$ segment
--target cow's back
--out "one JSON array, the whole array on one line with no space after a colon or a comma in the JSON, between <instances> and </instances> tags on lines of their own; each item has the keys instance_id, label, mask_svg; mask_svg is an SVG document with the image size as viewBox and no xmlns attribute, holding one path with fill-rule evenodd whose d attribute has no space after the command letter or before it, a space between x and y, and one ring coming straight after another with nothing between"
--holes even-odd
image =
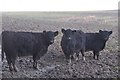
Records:
<instances>
[{"instance_id":1,"label":"cow's back","mask_svg":"<svg viewBox=\"0 0 120 80\"><path fill-rule=\"evenodd\" d=\"M86 51L96 50L101 48L103 45L102 41L101 43L101 38L99 34L100 33L85 33L86 37L86 42L85 47Z\"/></svg>"},{"instance_id":2,"label":"cow's back","mask_svg":"<svg viewBox=\"0 0 120 80\"><path fill-rule=\"evenodd\" d=\"M2 47L5 48L10 47L8 46L13 46L14 33L15 32L5 31L3 32L2 33Z\"/></svg>"},{"instance_id":3,"label":"cow's back","mask_svg":"<svg viewBox=\"0 0 120 80\"><path fill-rule=\"evenodd\" d=\"M75 40L76 44L74 45L76 45L75 49L77 50L80 49L80 50L84 48L85 46L86 38L84 32L80 30L78 30L74 35L74 37L76 41Z\"/></svg>"},{"instance_id":4,"label":"cow's back","mask_svg":"<svg viewBox=\"0 0 120 80\"><path fill-rule=\"evenodd\" d=\"M8 31L4 31L2 34L2 36L3 48L5 52L12 52L7 54L12 54L10 53L15 54L17 54L15 55L20 54L17 56L24 56L30 54L32 54L35 43L36 41L37 43L37 41L33 35L32 33L28 32L16 32Z\"/></svg>"}]
</instances>

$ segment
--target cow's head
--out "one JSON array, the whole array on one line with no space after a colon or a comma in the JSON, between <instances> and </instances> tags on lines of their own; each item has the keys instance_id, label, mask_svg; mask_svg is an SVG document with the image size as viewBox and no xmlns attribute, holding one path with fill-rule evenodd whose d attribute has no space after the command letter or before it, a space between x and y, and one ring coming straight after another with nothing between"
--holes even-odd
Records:
<instances>
[{"instance_id":1,"label":"cow's head","mask_svg":"<svg viewBox=\"0 0 120 80\"><path fill-rule=\"evenodd\" d=\"M105 31L99 30L99 32L103 40L107 41L109 38L109 37L112 33L112 31Z\"/></svg>"},{"instance_id":2,"label":"cow's head","mask_svg":"<svg viewBox=\"0 0 120 80\"><path fill-rule=\"evenodd\" d=\"M63 29L61 30L63 34L66 38L66 39L70 40L72 36L74 33L75 31L76 33L76 30L66 29L68 30Z\"/></svg>"},{"instance_id":3,"label":"cow's head","mask_svg":"<svg viewBox=\"0 0 120 80\"><path fill-rule=\"evenodd\" d=\"M58 31L54 32L50 31L43 31L43 32L45 39L45 40L47 44L51 44L54 43L54 37L58 35Z\"/></svg>"}]
</instances>

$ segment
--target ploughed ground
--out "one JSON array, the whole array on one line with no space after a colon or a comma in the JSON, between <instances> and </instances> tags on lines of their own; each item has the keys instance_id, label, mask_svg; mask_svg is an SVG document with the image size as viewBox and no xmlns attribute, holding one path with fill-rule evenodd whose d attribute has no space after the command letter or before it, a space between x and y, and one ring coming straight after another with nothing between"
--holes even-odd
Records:
<instances>
[{"instance_id":1,"label":"ploughed ground","mask_svg":"<svg viewBox=\"0 0 120 80\"><path fill-rule=\"evenodd\" d=\"M32 58L31 56L25 57L20 57L16 60L16 64L19 70L19 72L15 72L12 74L10 73L6 59L4 59L2 66L2 77L5 78L116 78L119 76L118 73L118 68L119 70L118 63L118 27L117 22L118 24L117 15L117 11L102 11L98 12L52 12L45 13L43 12L18 12L3 13L2 17L2 21L0 24L2 24L2 31L7 31L5 30L12 31L16 31L35 32L41 32L44 30L50 30L54 31L58 30L59 31L59 35L55 38L55 43L50 46L49 47L47 54L40 58L38 62L39 68L39 70L34 70L32 66L33 62ZM78 61L73 60L71 64L72 65L68 65L65 58L64 53L63 53L60 45L61 37L62 37L61 28L69 29L79 29L84 31L85 32L97 32L100 30L98 29L107 30L112 30L113 32L108 41L104 50L100 52L99 60L95 60L94 61L92 52L85 52L85 56L86 60L84 62L82 59L82 54L80 60Z\"/></svg>"}]
</instances>

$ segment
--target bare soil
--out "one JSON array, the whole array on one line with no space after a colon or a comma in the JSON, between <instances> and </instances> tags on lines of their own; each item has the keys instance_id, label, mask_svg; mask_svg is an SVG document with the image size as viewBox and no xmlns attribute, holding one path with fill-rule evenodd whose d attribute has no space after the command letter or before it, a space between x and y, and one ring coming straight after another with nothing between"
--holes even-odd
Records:
<instances>
[{"instance_id":1,"label":"bare soil","mask_svg":"<svg viewBox=\"0 0 120 80\"><path fill-rule=\"evenodd\" d=\"M41 32L44 30L50 30L54 31L58 30L59 31L59 35L55 38L55 43L50 46L48 51L46 55L42 57L39 61L39 70L33 70L32 65L33 61L31 56L25 57L21 57L17 59L16 64L19 69L19 72L15 72L12 74L10 73L6 59L4 59L2 66L2 77L5 78L116 78L119 76L118 73L118 28L117 11L101 11L99 12L50 12L19 12L3 13L2 18L2 31L7 31L5 30L12 31L16 31L35 32ZM62 37L61 28L69 29L79 29L84 31L85 32L97 32L100 30L98 29L107 30L111 30L114 32L113 33L110 37L110 38L107 42L106 46L104 50L100 52L99 60L95 60L94 61L92 52L85 52L86 61L83 61L82 58L78 61L73 60L71 65L67 65L65 57L60 45L61 37Z\"/></svg>"}]
</instances>

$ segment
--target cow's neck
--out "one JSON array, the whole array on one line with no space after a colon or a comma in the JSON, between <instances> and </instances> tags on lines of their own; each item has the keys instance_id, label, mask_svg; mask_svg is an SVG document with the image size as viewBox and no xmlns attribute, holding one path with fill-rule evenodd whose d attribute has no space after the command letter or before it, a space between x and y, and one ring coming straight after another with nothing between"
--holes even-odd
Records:
<instances>
[{"instance_id":1,"label":"cow's neck","mask_svg":"<svg viewBox=\"0 0 120 80\"><path fill-rule=\"evenodd\" d=\"M42 39L43 45L44 43L47 48L49 45L47 42L44 34L42 34L43 41Z\"/></svg>"},{"instance_id":2,"label":"cow's neck","mask_svg":"<svg viewBox=\"0 0 120 80\"><path fill-rule=\"evenodd\" d=\"M47 48L50 44L45 40L43 40L44 43Z\"/></svg>"},{"instance_id":3,"label":"cow's neck","mask_svg":"<svg viewBox=\"0 0 120 80\"><path fill-rule=\"evenodd\" d=\"M106 40L102 40L101 42L102 46L102 48L103 50L106 44Z\"/></svg>"}]
</instances>

